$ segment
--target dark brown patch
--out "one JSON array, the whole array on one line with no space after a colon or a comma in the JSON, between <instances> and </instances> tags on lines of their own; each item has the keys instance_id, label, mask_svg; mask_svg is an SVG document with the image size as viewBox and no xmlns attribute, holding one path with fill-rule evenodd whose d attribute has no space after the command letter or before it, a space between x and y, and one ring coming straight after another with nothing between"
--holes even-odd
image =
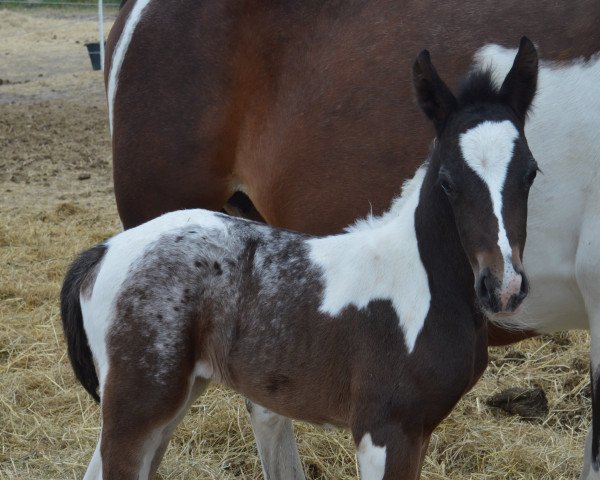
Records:
<instances>
[{"instance_id":1,"label":"dark brown patch","mask_svg":"<svg viewBox=\"0 0 600 480\"><path fill-rule=\"evenodd\" d=\"M267 382L265 387L270 393L274 393L281 389L286 387L290 382L290 378L285 375L277 373L272 374L267 376Z\"/></svg>"}]
</instances>

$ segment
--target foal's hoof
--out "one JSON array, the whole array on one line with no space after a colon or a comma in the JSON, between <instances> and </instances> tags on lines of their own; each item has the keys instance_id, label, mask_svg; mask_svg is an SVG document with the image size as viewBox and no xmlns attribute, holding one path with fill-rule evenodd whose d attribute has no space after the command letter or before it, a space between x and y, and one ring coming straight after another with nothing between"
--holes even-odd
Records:
<instances>
[{"instance_id":1,"label":"foal's hoof","mask_svg":"<svg viewBox=\"0 0 600 480\"><path fill-rule=\"evenodd\" d=\"M502 409L510 414L517 415L525 419L532 420L539 420L545 418L548 414L549 410L547 397L542 388L538 387L531 389L517 387L513 387L505 390L487 399L486 403L490 406Z\"/></svg>"}]
</instances>

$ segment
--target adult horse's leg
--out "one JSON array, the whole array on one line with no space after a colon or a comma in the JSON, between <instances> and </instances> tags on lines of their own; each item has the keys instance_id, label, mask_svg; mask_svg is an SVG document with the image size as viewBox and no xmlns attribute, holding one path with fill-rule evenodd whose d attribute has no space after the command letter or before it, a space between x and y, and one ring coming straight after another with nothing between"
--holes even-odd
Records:
<instances>
[{"instance_id":1,"label":"adult horse's leg","mask_svg":"<svg viewBox=\"0 0 600 480\"><path fill-rule=\"evenodd\" d=\"M422 443L421 456L419 468L417 478L421 478L420 477L425 459L425 457L427 453L430 441L431 436L430 435L425 437Z\"/></svg>"},{"instance_id":2,"label":"adult horse's leg","mask_svg":"<svg viewBox=\"0 0 600 480\"><path fill-rule=\"evenodd\" d=\"M597 250L597 240L600 236L600 216L597 212L597 206L600 199L600 192L596 192L589 200L583 221L576 259L576 274L577 282L583 297L589 321L591 337L591 354L590 369L592 400L592 424L586 441L584 466L580 480L600 480L600 474L600 257Z\"/></svg>"},{"instance_id":3,"label":"adult horse's leg","mask_svg":"<svg viewBox=\"0 0 600 480\"><path fill-rule=\"evenodd\" d=\"M583 467L580 480L600 480L600 310L598 310L595 317L590 316L591 328L591 352L590 373L592 405L592 422L586 440L584 451L584 458Z\"/></svg>"},{"instance_id":4,"label":"adult horse's leg","mask_svg":"<svg viewBox=\"0 0 600 480\"><path fill-rule=\"evenodd\" d=\"M291 419L274 413L267 409L246 399L246 405L248 410L260 457L265 480L287 479L292 480L301 480L305 478L300 460L296 443Z\"/></svg>"}]
</instances>

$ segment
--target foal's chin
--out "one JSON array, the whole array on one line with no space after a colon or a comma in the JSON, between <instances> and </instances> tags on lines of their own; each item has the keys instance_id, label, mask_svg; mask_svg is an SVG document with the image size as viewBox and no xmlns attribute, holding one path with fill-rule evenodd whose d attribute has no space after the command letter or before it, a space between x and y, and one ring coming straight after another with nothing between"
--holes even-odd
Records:
<instances>
[{"instance_id":1,"label":"foal's chin","mask_svg":"<svg viewBox=\"0 0 600 480\"><path fill-rule=\"evenodd\" d=\"M521 313L522 309L522 305L520 305L514 310L506 310L495 312L492 311L483 307L482 306L482 310L488 319L494 323L498 324L499 326L503 326L503 321Z\"/></svg>"},{"instance_id":2,"label":"foal's chin","mask_svg":"<svg viewBox=\"0 0 600 480\"><path fill-rule=\"evenodd\" d=\"M523 310L522 302L524 298L519 301L519 303L512 307L495 311L483 305L481 301L478 302L480 308L490 322L506 330L512 330L517 331L522 330L522 327L518 324L511 322L512 318L520 314Z\"/></svg>"}]
</instances>

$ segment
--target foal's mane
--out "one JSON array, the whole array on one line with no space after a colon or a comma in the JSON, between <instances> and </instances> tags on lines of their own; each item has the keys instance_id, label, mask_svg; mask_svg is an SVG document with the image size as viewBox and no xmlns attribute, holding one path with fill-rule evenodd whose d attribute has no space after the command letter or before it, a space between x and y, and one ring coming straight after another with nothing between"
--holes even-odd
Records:
<instances>
[{"instance_id":1,"label":"foal's mane","mask_svg":"<svg viewBox=\"0 0 600 480\"><path fill-rule=\"evenodd\" d=\"M429 156L426 161L417 169L413 178L405 180L402 186L401 194L393 199L389 209L377 217L371 213L365 217L357 220L343 230L348 233L376 228L386 224L393 218L398 216L403 209L406 202L409 197L418 193L426 173L429 162Z\"/></svg>"},{"instance_id":2,"label":"foal's mane","mask_svg":"<svg viewBox=\"0 0 600 480\"><path fill-rule=\"evenodd\" d=\"M483 103L501 103L503 100L500 90L493 80L492 72L490 68L478 70L472 72L464 79L459 88L457 99L460 107Z\"/></svg>"}]
</instances>

